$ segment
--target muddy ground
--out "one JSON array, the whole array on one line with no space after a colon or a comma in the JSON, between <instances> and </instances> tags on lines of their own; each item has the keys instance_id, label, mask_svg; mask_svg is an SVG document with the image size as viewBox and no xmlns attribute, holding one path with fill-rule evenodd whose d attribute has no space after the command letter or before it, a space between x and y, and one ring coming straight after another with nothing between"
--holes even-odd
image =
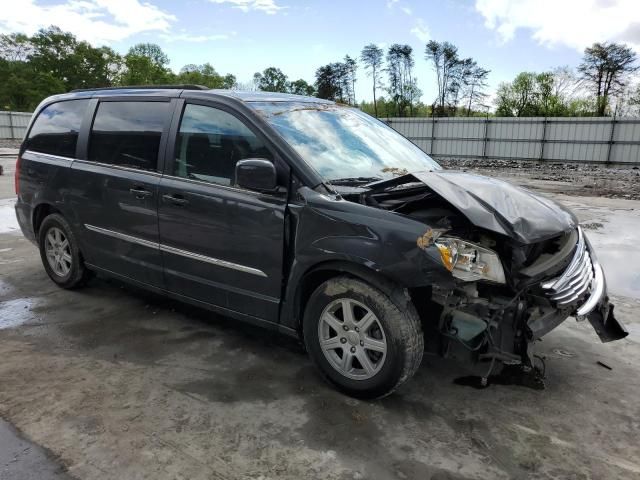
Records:
<instances>
[{"instance_id":1,"label":"muddy ground","mask_svg":"<svg viewBox=\"0 0 640 480\"><path fill-rule=\"evenodd\" d=\"M37 452L43 478L114 479L491 479L640 479L639 447L640 429L640 322L636 316L640 305L640 201L548 194L575 209L605 266L618 315L632 333L626 340L602 345L589 325L569 320L539 342L538 353L546 358L547 390L541 391L499 384L480 391L454 382L469 372L452 362L426 356L417 375L394 395L381 401L363 402L345 397L324 384L296 342L99 277L80 291L59 290L46 278L36 249L17 232L11 216L13 159L6 159L6 175L0 178L0 412L0 447L4 439L18 453L23 444ZM0 456L0 478L25 479L35 467L18 455ZM555 179L547 189L556 192Z\"/></svg>"}]
</instances>

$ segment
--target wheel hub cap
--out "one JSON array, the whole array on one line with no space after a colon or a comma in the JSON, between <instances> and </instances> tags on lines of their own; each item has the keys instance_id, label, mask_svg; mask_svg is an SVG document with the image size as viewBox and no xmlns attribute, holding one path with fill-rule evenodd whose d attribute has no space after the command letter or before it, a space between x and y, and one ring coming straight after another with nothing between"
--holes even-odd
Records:
<instances>
[{"instance_id":1,"label":"wheel hub cap","mask_svg":"<svg viewBox=\"0 0 640 480\"><path fill-rule=\"evenodd\" d=\"M47 261L54 274L61 277L68 275L72 265L72 259L69 242L66 236L62 230L56 227L52 227L47 232L45 238L45 252Z\"/></svg>"},{"instance_id":2,"label":"wheel hub cap","mask_svg":"<svg viewBox=\"0 0 640 480\"><path fill-rule=\"evenodd\" d=\"M383 328L379 320L370 308L358 301L348 298L343 298L331 302L323 311L318 326L318 335L322 352L333 368L346 377L359 380L363 380L373 377L382 367L386 358L387 344Z\"/></svg>"}]
</instances>

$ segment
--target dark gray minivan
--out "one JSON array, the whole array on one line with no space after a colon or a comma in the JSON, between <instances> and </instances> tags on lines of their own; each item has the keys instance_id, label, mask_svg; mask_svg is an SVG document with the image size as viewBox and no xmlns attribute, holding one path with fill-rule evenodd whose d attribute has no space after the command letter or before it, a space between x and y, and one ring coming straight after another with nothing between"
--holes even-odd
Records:
<instances>
[{"instance_id":1,"label":"dark gray minivan","mask_svg":"<svg viewBox=\"0 0 640 480\"><path fill-rule=\"evenodd\" d=\"M46 273L62 288L78 288L96 271L209 309L301 338L323 376L344 392L359 397L386 396L416 372L425 349L442 355L466 359L494 374L505 365L518 366L523 374L536 371L530 345L570 316L590 321L603 342L623 338L628 333L613 315L601 266L574 215L554 202L504 182L467 173L444 170L424 152L383 123L355 109L315 98L281 94L179 88L132 88L80 91L48 98L36 110L19 153L16 171L17 216L24 235L38 245Z\"/></svg>"}]
</instances>

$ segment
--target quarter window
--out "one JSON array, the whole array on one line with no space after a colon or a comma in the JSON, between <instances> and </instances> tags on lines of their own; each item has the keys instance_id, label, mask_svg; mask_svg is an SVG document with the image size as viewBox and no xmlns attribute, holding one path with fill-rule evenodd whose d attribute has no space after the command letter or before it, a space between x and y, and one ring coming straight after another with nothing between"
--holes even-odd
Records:
<instances>
[{"instance_id":1,"label":"quarter window","mask_svg":"<svg viewBox=\"0 0 640 480\"><path fill-rule=\"evenodd\" d=\"M89 160L104 163L152 171L157 170L159 146L165 120L169 112L169 102L101 102L98 108L93 125L89 145Z\"/></svg>"},{"instance_id":2,"label":"quarter window","mask_svg":"<svg viewBox=\"0 0 640 480\"><path fill-rule=\"evenodd\" d=\"M30 131L26 143L26 149L33 151L73 158L75 157L78 135L83 117L88 105L89 100L70 100L49 105L40 112Z\"/></svg>"},{"instance_id":3,"label":"quarter window","mask_svg":"<svg viewBox=\"0 0 640 480\"><path fill-rule=\"evenodd\" d=\"M236 163L240 160L250 158L261 158L273 161L272 155L264 144L247 126L234 116L224 111L210 107L192 104L187 104L182 118L176 145L174 168L174 175L185 178L195 179L223 185L235 185L235 171Z\"/></svg>"}]
</instances>

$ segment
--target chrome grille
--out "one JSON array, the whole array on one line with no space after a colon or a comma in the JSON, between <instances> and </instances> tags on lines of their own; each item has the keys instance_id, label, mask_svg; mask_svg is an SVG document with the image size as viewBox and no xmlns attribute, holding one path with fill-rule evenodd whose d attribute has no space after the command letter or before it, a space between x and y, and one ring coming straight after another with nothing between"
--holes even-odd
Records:
<instances>
[{"instance_id":1,"label":"chrome grille","mask_svg":"<svg viewBox=\"0 0 640 480\"><path fill-rule=\"evenodd\" d=\"M560 306L568 305L579 299L585 294L590 291L595 275L594 263L591 257L587 243L582 231L578 226L578 240L574 254L570 263L563 273L559 276L542 284L542 288L547 291L547 295Z\"/></svg>"}]
</instances>

